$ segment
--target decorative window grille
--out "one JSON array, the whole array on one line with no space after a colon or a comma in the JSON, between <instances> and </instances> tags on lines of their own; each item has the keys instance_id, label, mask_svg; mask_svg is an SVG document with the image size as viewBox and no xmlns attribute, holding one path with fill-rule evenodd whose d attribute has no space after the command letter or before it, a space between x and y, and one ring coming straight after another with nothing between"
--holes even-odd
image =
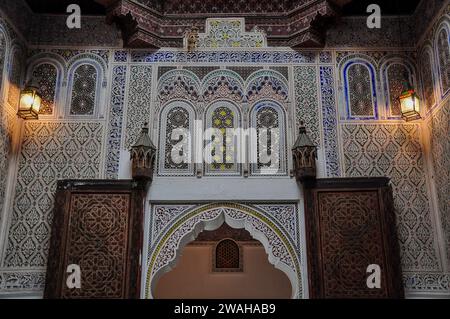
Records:
<instances>
[{"instance_id":1,"label":"decorative window grille","mask_svg":"<svg viewBox=\"0 0 450 319\"><path fill-rule=\"evenodd\" d=\"M43 63L35 67L33 70L32 76L38 85L42 98L41 108L39 113L44 115L48 115L52 114L54 109L56 88L57 80L57 69L51 64L47 63Z\"/></svg>"},{"instance_id":2,"label":"decorative window grille","mask_svg":"<svg viewBox=\"0 0 450 319\"><path fill-rule=\"evenodd\" d=\"M70 115L92 115L94 114L96 99L96 93L97 81L98 75L95 67L89 64L84 64L77 67L73 75L72 84L71 100L70 109Z\"/></svg>"},{"instance_id":3,"label":"decorative window grille","mask_svg":"<svg viewBox=\"0 0 450 319\"><path fill-rule=\"evenodd\" d=\"M215 258L214 271L220 272L221 271L242 271L242 258L240 248L238 244L234 241L230 239L224 239L217 244L215 248Z\"/></svg>"}]
</instances>

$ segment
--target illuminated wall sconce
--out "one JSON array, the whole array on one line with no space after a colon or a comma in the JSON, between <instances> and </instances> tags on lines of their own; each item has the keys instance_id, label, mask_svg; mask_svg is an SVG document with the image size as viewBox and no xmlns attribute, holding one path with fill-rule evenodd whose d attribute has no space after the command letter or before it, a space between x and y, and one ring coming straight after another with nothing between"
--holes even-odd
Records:
<instances>
[{"instance_id":1,"label":"illuminated wall sconce","mask_svg":"<svg viewBox=\"0 0 450 319\"><path fill-rule=\"evenodd\" d=\"M21 92L20 94L19 107L17 115L22 118L26 120L33 120L38 119L39 112L41 105L42 99L39 91L38 86L30 82L26 86Z\"/></svg>"},{"instance_id":2,"label":"illuminated wall sconce","mask_svg":"<svg viewBox=\"0 0 450 319\"><path fill-rule=\"evenodd\" d=\"M409 82L408 80L405 84L405 88L399 98L401 108L402 118L406 120L407 122L415 120L421 119L420 110L420 99L416 92Z\"/></svg>"}]
</instances>

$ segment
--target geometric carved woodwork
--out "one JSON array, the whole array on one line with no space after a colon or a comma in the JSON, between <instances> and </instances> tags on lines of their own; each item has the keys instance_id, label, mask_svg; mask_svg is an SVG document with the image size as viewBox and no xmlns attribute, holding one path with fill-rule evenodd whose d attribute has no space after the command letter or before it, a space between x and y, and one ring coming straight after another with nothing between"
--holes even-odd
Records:
<instances>
[{"instance_id":1,"label":"geometric carved woodwork","mask_svg":"<svg viewBox=\"0 0 450 319\"><path fill-rule=\"evenodd\" d=\"M391 191L388 178L347 178L345 179L321 179L304 182L306 232L307 240L309 283L309 292L310 298L403 298L403 290L398 242L396 236L396 224ZM367 273L367 267L373 264L379 265L381 269L381 287L370 289L367 285L367 279L372 272Z\"/></svg>"},{"instance_id":2,"label":"geometric carved woodwork","mask_svg":"<svg viewBox=\"0 0 450 319\"><path fill-rule=\"evenodd\" d=\"M94 181L78 181L69 180L58 182L46 279L45 298L140 298L140 266L139 262L142 244L142 226L144 185L128 180ZM81 288L67 288L66 281L68 277L67 266L73 264L79 265L81 272Z\"/></svg>"},{"instance_id":3,"label":"geometric carved woodwork","mask_svg":"<svg viewBox=\"0 0 450 319\"><path fill-rule=\"evenodd\" d=\"M276 1L262 0L255 0L231 2L227 0L182 0L163 1L155 0L96 0L106 7L108 23L116 23L121 30L125 47L142 48L183 47L183 39L186 32L193 27L197 27L200 32L204 32L206 19L212 17L216 14L222 17L245 17L247 31L251 30L256 26L265 32L270 46L305 47L323 47L325 43L325 34L336 18L340 16L340 8L351 0L304 0L300 2L285 0ZM260 20L263 15L264 20Z\"/></svg>"}]
</instances>

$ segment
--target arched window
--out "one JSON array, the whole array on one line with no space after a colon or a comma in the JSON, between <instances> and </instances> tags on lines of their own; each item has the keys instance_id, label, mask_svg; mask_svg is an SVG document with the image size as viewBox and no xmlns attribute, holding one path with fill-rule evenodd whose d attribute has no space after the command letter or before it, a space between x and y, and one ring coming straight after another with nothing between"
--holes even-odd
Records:
<instances>
[{"instance_id":1,"label":"arched window","mask_svg":"<svg viewBox=\"0 0 450 319\"><path fill-rule=\"evenodd\" d=\"M431 52L431 48L429 48L423 52L421 59L421 72L423 81L424 89L424 101L427 108L429 110L434 106L436 101L434 88L433 71L433 61Z\"/></svg>"},{"instance_id":2,"label":"arched window","mask_svg":"<svg viewBox=\"0 0 450 319\"><path fill-rule=\"evenodd\" d=\"M159 161L159 175L194 175L193 150L193 122L195 118L192 107L186 102L176 101L166 106L161 113L160 140L160 144L159 148L160 152Z\"/></svg>"},{"instance_id":3,"label":"arched window","mask_svg":"<svg viewBox=\"0 0 450 319\"><path fill-rule=\"evenodd\" d=\"M215 248L215 255L214 262L215 260L214 271L242 271L242 263L239 245L234 241L230 239L224 239L217 244Z\"/></svg>"},{"instance_id":4,"label":"arched window","mask_svg":"<svg viewBox=\"0 0 450 319\"><path fill-rule=\"evenodd\" d=\"M279 105L271 102L263 102L258 104L252 109L251 116L251 127L256 130L256 140L251 141L249 147L251 162L251 175L287 175L286 164L287 159L286 150L286 141L285 118L284 113ZM255 134L251 134L253 139Z\"/></svg>"},{"instance_id":5,"label":"arched window","mask_svg":"<svg viewBox=\"0 0 450 319\"><path fill-rule=\"evenodd\" d=\"M414 83L414 80L410 71L404 64L394 62L386 67L384 76L385 86L385 95L387 106L387 113L388 117L401 117L401 107L398 98L404 90L404 86L405 76L408 76L410 83Z\"/></svg>"},{"instance_id":6,"label":"arched window","mask_svg":"<svg viewBox=\"0 0 450 319\"><path fill-rule=\"evenodd\" d=\"M22 68L23 64L23 55L20 49L16 47L13 51L9 72L9 82L8 97L8 101L9 105L16 109L18 106L21 87Z\"/></svg>"},{"instance_id":7,"label":"arched window","mask_svg":"<svg viewBox=\"0 0 450 319\"><path fill-rule=\"evenodd\" d=\"M0 30L0 95L2 91L2 87L3 73L5 62L6 44L6 38L4 33ZM1 99L1 95L0 97Z\"/></svg>"},{"instance_id":8,"label":"arched window","mask_svg":"<svg viewBox=\"0 0 450 319\"><path fill-rule=\"evenodd\" d=\"M72 85L70 109L70 115L94 115L96 103L96 95L98 76L97 71L95 67L89 64L83 64L78 66L73 73L72 80Z\"/></svg>"},{"instance_id":9,"label":"arched window","mask_svg":"<svg viewBox=\"0 0 450 319\"><path fill-rule=\"evenodd\" d=\"M376 84L374 68L368 62L361 62L353 61L348 63L344 69L345 96L347 107L347 115L348 119L374 119L378 118L376 91Z\"/></svg>"},{"instance_id":10,"label":"arched window","mask_svg":"<svg viewBox=\"0 0 450 319\"><path fill-rule=\"evenodd\" d=\"M32 74L33 79L35 80L39 87L42 96L42 100L41 107L39 113L45 115L49 115L53 114L55 104L55 100L57 79L58 73L56 67L51 64L47 63L43 63L34 67Z\"/></svg>"},{"instance_id":11,"label":"arched window","mask_svg":"<svg viewBox=\"0 0 450 319\"><path fill-rule=\"evenodd\" d=\"M450 44L449 33L448 28L443 28L438 35L438 42L437 46L439 62L440 75L441 79L442 93L444 96L450 89Z\"/></svg>"},{"instance_id":12,"label":"arched window","mask_svg":"<svg viewBox=\"0 0 450 319\"><path fill-rule=\"evenodd\" d=\"M206 138L208 146L206 150L208 157L210 154L210 163L207 162L205 170L206 175L240 175L240 164L237 162L239 149L236 140L233 129L239 128L240 119L238 111L234 104L224 101L214 103L208 110L206 113L206 124L208 129ZM211 135L212 136L208 136L208 130Z\"/></svg>"}]
</instances>

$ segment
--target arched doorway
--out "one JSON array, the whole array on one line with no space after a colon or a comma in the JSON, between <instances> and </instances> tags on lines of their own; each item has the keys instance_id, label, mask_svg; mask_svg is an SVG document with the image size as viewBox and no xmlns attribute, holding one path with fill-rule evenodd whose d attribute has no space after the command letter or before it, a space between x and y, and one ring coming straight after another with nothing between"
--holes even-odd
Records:
<instances>
[{"instance_id":1,"label":"arched doorway","mask_svg":"<svg viewBox=\"0 0 450 319\"><path fill-rule=\"evenodd\" d=\"M149 249L147 265L145 269L145 281L144 290L145 298L154 298L158 281L166 273L174 269L178 262L182 251L187 244L195 240L203 230L211 231L219 228L224 223L235 229L244 229L250 233L251 237L261 243L268 258L269 263L282 272L288 277L291 285L291 298L302 298L302 280L300 268L300 253L293 240L285 230L281 228L274 218L263 212L246 205L231 203L216 203L196 207L188 212L183 212L166 227Z\"/></svg>"},{"instance_id":2,"label":"arched doorway","mask_svg":"<svg viewBox=\"0 0 450 319\"><path fill-rule=\"evenodd\" d=\"M292 288L289 280L284 273L269 263L267 255L262 244L251 236L249 232L244 229L235 229L224 223L215 231L204 231L192 242L185 246L176 267L161 277L156 286L154 297L158 299L263 299L287 299L291 297Z\"/></svg>"}]
</instances>

